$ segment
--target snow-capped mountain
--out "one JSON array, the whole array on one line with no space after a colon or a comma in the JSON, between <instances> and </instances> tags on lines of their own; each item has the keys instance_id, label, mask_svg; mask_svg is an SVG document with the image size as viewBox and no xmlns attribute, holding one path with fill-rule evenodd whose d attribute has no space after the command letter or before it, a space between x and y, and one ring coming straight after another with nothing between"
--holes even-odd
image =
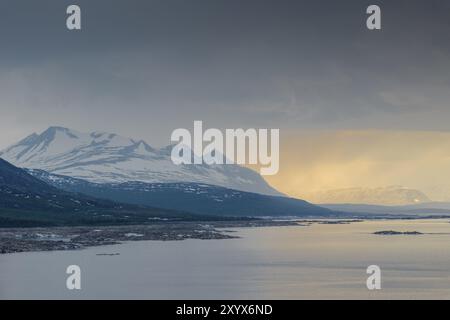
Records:
<instances>
[{"instance_id":1,"label":"snow-capped mountain","mask_svg":"<svg viewBox=\"0 0 450 320\"><path fill-rule=\"evenodd\" d=\"M133 181L151 183L165 183L184 182L205 183L243 191L272 195L282 195L277 191L269 186L261 176L252 170L236 165L174 165L170 157L170 146L159 149L154 149L142 140L136 140L120 136L116 134L100 132L84 133L61 127L51 127L39 135L35 133L0 152L0 157L20 168L39 169L55 174L68 176L85 180L96 183L120 183Z\"/></svg>"},{"instance_id":2,"label":"snow-capped mountain","mask_svg":"<svg viewBox=\"0 0 450 320\"><path fill-rule=\"evenodd\" d=\"M367 188L350 188L326 190L305 195L305 198L313 203L322 204L362 204L360 203L378 205L405 205L427 203L431 201L424 193L419 190L408 188L401 186L387 186L389 187Z\"/></svg>"}]
</instances>

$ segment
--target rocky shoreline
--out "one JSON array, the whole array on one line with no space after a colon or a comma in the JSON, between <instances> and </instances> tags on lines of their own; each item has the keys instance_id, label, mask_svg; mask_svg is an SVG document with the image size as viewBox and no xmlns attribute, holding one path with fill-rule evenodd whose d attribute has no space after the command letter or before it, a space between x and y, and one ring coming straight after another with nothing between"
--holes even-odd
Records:
<instances>
[{"instance_id":1,"label":"rocky shoreline","mask_svg":"<svg viewBox=\"0 0 450 320\"><path fill-rule=\"evenodd\" d=\"M167 241L176 241L188 239L230 239L238 237L231 235L229 230L218 230L226 228L249 227L290 226L299 225L294 221L255 220L250 221L231 221L197 222L172 222L133 226L75 227L33 228L10 228L0 229L0 254L37 251L70 250L74 250L97 246L117 244L126 241L152 240Z\"/></svg>"},{"instance_id":2,"label":"rocky shoreline","mask_svg":"<svg viewBox=\"0 0 450 320\"><path fill-rule=\"evenodd\" d=\"M379 235L423 235L423 233L416 231L405 231L405 232L390 230L385 230L381 231L377 231L372 234Z\"/></svg>"}]
</instances>

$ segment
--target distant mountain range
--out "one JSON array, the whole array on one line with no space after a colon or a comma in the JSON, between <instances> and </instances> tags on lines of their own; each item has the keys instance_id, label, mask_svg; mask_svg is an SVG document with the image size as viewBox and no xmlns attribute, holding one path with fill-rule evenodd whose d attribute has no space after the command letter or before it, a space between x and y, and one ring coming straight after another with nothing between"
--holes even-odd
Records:
<instances>
[{"instance_id":1,"label":"distant mountain range","mask_svg":"<svg viewBox=\"0 0 450 320\"><path fill-rule=\"evenodd\" d=\"M182 219L206 220L233 217L245 218L250 217L336 217L433 214L437 215L450 213L450 205L432 204L426 195L417 190L396 186L384 188L355 188L332 190L314 194L311 200L318 203L333 203L318 206L302 200L287 197L270 187L258 173L237 165L174 165L170 158L170 147L155 149L141 140L135 140L108 133L82 133L62 127L51 127L40 134L33 134L14 145L0 152L0 156L14 165L0 159L0 227L9 226L146 223L159 220ZM372 205L381 203L390 206Z\"/></svg>"},{"instance_id":2,"label":"distant mountain range","mask_svg":"<svg viewBox=\"0 0 450 320\"><path fill-rule=\"evenodd\" d=\"M0 227L54 226L63 225L99 225L148 223L156 220L169 219L200 219L205 217L184 212L120 203L94 198L86 195L66 192L56 188L30 175L24 170L16 167L1 159L0 160Z\"/></svg>"},{"instance_id":3,"label":"distant mountain range","mask_svg":"<svg viewBox=\"0 0 450 320\"><path fill-rule=\"evenodd\" d=\"M183 210L198 214L228 216L294 216L311 217L318 216L327 217L335 215L331 210L322 208L302 200L286 197L270 196L254 193L245 192L207 184L189 183L160 183L126 182L118 184L107 183L99 184L64 176L51 174L41 170L29 169L29 173L47 183L63 190L71 192L83 193L94 197L141 205L177 210Z\"/></svg>"},{"instance_id":4,"label":"distant mountain range","mask_svg":"<svg viewBox=\"0 0 450 320\"><path fill-rule=\"evenodd\" d=\"M424 193L418 190L399 186L387 186L389 187L369 188L348 188L327 190L311 193L305 196L305 198L314 203L321 204L361 204L361 203L373 205L387 205L391 206L396 205L407 205L432 202Z\"/></svg>"},{"instance_id":5,"label":"distant mountain range","mask_svg":"<svg viewBox=\"0 0 450 320\"><path fill-rule=\"evenodd\" d=\"M181 182L194 183L204 183L242 191L278 196L283 195L269 186L259 174L250 169L235 165L176 165L170 160L171 146L159 149L153 148L143 141L122 137L116 134L100 132L84 133L61 127L51 127L40 134L33 134L0 152L0 157L16 166L23 168L40 169L55 174L68 176L81 179L95 183L121 183L133 181L148 183L177 183Z\"/></svg>"},{"instance_id":6,"label":"distant mountain range","mask_svg":"<svg viewBox=\"0 0 450 320\"><path fill-rule=\"evenodd\" d=\"M369 217L374 216L432 216L436 217L441 216L450 217L450 203L446 202L429 202L425 203L412 205L388 206L361 204L322 204L321 207L327 208L333 211L340 212L347 212L345 213Z\"/></svg>"}]
</instances>

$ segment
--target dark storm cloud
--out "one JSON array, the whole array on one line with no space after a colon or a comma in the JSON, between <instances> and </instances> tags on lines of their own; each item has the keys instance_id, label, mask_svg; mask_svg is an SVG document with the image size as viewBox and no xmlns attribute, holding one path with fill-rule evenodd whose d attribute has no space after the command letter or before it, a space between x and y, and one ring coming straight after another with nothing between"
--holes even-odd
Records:
<instances>
[{"instance_id":1,"label":"dark storm cloud","mask_svg":"<svg viewBox=\"0 0 450 320\"><path fill-rule=\"evenodd\" d=\"M12 138L52 124L71 126L81 130L98 129L140 136L158 142L166 142L173 127L189 126L194 119L206 120L209 127L264 126L282 128L368 128L446 129L450 116L448 104L450 79L450 3L446 1L254 1L244 0L140 1L134 0L46 1L0 0L0 110L4 115L1 125ZM65 8L73 2L81 6L83 31L73 33L65 28ZM378 4L382 10L382 31L370 31L365 28L366 9L369 4Z\"/></svg>"}]
</instances>

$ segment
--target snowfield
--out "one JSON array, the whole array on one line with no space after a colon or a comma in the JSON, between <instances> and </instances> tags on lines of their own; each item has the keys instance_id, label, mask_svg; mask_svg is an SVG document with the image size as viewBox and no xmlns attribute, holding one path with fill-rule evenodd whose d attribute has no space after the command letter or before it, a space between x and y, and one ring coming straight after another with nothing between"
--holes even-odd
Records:
<instances>
[{"instance_id":1,"label":"snowfield","mask_svg":"<svg viewBox=\"0 0 450 320\"><path fill-rule=\"evenodd\" d=\"M101 132L84 133L61 127L51 127L39 135L35 133L0 152L0 157L18 167L44 170L54 174L63 175L98 183L120 183L134 181L150 183L169 183L184 182L203 183L220 186L232 189L269 195L282 195L277 191L269 186L257 172L237 165L176 165L172 163L170 156L170 146L159 149L154 149L142 140L137 140L120 136L116 134Z\"/></svg>"}]
</instances>

